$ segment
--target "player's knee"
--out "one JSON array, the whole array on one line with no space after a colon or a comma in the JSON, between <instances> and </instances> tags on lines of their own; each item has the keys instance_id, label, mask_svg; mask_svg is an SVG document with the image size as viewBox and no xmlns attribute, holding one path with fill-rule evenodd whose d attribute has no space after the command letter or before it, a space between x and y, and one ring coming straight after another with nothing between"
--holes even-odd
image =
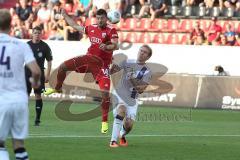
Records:
<instances>
[{"instance_id":1,"label":"player's knee","mask_svg":"<svg viewBox=\"0 0 240 160\"><path fill-rule=\"evenodd\" d=\"M68 71L68 70L65 64L63 62L59 67L59 71L64 71L64 72Z\"/></svg>"},{"instance_id":2,"label":"player's knee","mask_svg":"<svg viewBox=\"0 0 240 160\"><path fill-rule=\"evenodd\" d=\"M102 98L105 99L109 99L110 101L109 92L107 91L102 91Z\"/></svg>"},{"instance_id":3,"label":"player's knee","mask_svg":"<svg viewBox=\"0 0 240 160\"><path fill-rule=\"evenodd\" d=\"M122 105L118 107L117 114L123 117L125 117L126 112L126 108Z\"/></svg>"}]
</instances>

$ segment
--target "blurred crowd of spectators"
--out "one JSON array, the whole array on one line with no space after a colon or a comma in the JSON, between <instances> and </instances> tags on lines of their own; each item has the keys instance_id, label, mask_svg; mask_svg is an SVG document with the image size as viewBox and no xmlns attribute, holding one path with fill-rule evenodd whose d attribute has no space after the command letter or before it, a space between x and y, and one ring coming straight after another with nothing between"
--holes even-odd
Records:
<instances>
[{"instance_id":1,"label":"blurred crowd of spectators","mask_svg":"<svg viewBox=\"0 0 240 160\"><path fill-rule=\"evenodd\" d=\"M132 9L137 0L18 0L15 6L10 9L13 21L12 22L12 35L16 37L24 39L28 38L31 34L31 29L35 26L39 25L43 28L45 35L44 39L57 40L80 40L83 36L71 27L66 24L65 20L62 19L60 12L60 8L64 8L68 14L74 17L77 23L84 23L86 20L86 18L90 18L95 16L97 9L102 8L108 10L116 9L120 11L123 15Z\"/></svg>"},{"instance_id":2,"label":"blurred crowd of spectators","mask_svg":"<svg viewBox=\"0 0 240 160\"><path fill-rule=\"evenodd\" d=\"M233 46L240 46L240 36L230 24L231 23L227 23L225 31L217 22L217 18L216 17L212 17L211 21L212 21L210 26L208 30L204 32L200 27L200 25L198 21L196 21L196 22L193 29L190 34L190 38L189 39L188 44L197 45L214 45Z\"/></svg>"},{"instance_id":3,"label":"blurred crowd of spectators","mask_svg":"<svg viewBox=\"0 0 240 160\"><path fill-rule=\"evenodd\" d=\"M18 38L25 39L30 38L32 28L38 25L42 26L44 33L44 39L55 40L81 40L84 36L68 25L62 17L60 12L60 8L64 8L68 14L74 17L77 23L82 24L86 21L87 18L95 17L96 11L97 9L102 8L106 10L110 10L117 9L122 13L122 17L134 16L138 18L149 17L153 23L155 18L163 16L168 10L168 6L172 5L177 6L205 6L208 8L218 5L221 10L224 7L232 7L238 11L240 7L240 0L169 0L18 0L15 6L10 9L12 17L12 35ZM228 31L226 33L222 33L221 26L217 25L216 19L206 34L201 30L197 22L192 32L188 44L220 44L233 45L238 40L238 36L230 26Z\"/></svg>"}]
</instances>

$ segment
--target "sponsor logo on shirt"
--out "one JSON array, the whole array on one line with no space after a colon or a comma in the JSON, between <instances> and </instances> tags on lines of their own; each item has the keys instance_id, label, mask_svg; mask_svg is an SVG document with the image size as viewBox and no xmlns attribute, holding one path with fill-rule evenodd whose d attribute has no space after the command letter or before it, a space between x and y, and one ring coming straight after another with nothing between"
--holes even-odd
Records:
<instances>
[{"instance_id":1,"label":"sponsor logo on shirt","mask_svg":"<svg viewBox=\"0 0 240 160\"><path fill-rule=\"evenodd\" d=\"M96 37L91 37L90 40L92 43L97 43L98 44L102 43L102 40Z\"/></svg>"}]
</instances>

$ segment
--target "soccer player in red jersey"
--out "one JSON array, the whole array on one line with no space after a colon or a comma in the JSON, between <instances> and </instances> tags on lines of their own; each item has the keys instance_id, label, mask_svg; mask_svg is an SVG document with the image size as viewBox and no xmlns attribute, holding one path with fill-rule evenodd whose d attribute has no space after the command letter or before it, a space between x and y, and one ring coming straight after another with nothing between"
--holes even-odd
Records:
<instances>
[{"instance_id":1,"label":"soccer player in red jersey","mask_svg":"<svg viewBox=\"0 0 240 160\"><path fill-rule=\"evenodd\" d=\"M46 90L45 95L49 95L56 92L61 92L62 88L63 81L65 80L67 71L74 71L82 73L90 72L98 83L99 86L102 93L102 101L101 105L102 109L102 124L101 133L107 133L108 129L108 116L110 101L109 92L110 88L109 65L111 64L113 51L119 49L118 38L117 30L107 23L108 20L106 11L102 9L99 9L96 14L96 24L91 25L87 26L82 26L78 24L71 18L67 14L64 9L62 11L62 15L65 19L68 24L72 27L88 36L92 46L89 47L86 55L82 55L68 60L61 64L58 70L57 79L57 83L55 88Z\"/></svg>"}]
</instances>

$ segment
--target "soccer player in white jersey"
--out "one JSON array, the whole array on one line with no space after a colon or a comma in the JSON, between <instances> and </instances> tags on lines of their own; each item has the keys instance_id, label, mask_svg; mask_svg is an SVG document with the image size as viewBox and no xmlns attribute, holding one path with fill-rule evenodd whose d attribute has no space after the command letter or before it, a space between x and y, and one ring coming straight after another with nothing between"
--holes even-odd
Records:
<instances>
[{"instance_id":1,"label":"soccer player in white jersey","mask_svg":"<svg viewBox=\"0 0 240 160\"><path fill-rule=\"evenodd\" d=\"M13 142L13 147L15 155L16 160L28 160L28 154L24 146L24 140L28 134L28 97L26 89L25 77L24 68L24 63L28 66L32 73L31 82L32 80L32 86L35 88L39 87L40 83L40 78L41 72L34 58L33 53L28 44L19 40L15 38L10 37L8 34L10 30L11 18L9 11L5 9L0 9L0 74L0 160L9 160L9 156L7 151L5 147L5 142L8 136L11 135Z\"/></svg>"},{"instance_id":2,"label":"soccer player in white jersey","mask_svg":"<svg viewBox=\"0 0 240 160\"><path fill-rule=\"evenodd\" d=\"M125 136L132 130L133 123L136 117L137 110L138 106L137 98L139 94L143 93L146 88L151 80L152 74L149 68L145 62L151 57L152 53L152 49L147 45L142 45L139 50L137 60L128 60L124 61L118 65L114 63L111 69L111 74L123 70L122 76L121 78L115 87L113 93L114 97L113 98L113 103L114 111L113 109L114 118L112 134L111 142L110 143L110 147L129 146ZM119 145L117 142L118 138L120 138Z\"/></svg>"}]
</instances>

